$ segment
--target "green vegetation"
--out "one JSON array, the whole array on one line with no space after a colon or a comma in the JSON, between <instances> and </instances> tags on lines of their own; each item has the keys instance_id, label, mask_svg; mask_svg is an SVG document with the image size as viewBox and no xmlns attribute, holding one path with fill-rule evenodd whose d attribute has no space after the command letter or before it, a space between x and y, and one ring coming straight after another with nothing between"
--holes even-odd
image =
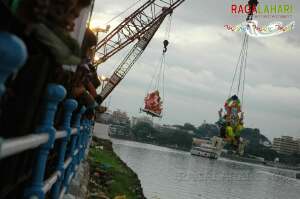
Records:
<instances>
[{"instance_id":1,"label":"green vegetation","mask_svg":"<svg viewBox=\"0 0 300 199\"><path fill-rule=\"evenodd\" d=\"M178 128L174 129L166 128L162 130L158 130L152 127L150 124L146 123L140 122L132 128L132 132L136 140L139 141L155 144L157 145L169 147L184 150L190 150L192 143L193 136L186 131L188 130Z\"/></svg>"},{"instance_id":2,"label":"green vegetation","mask_svg":"<svg viewBox=\"0 0 300 199\"><path fill-rule=\"evenodd\" d=\"M200 138L211 138L214 136L219 136L219 130L217 125L213 124L205 123L197 127L189 123L185 123L184 125L173 125L170 129L170 126L166 128L163 127L159 128L155 128L147 123L141 122L131 128L131 135L126 137L121 136L118 138L132 139L137 141L142 142L148 143L156 145L169 147L187 151L191 149L193 137ZM300 155L295 154L289 155L279 154L271 148L271 141L267 137L262 134L259 129L255 128L246 128L242 131L241 136L242 138L248 141L248 143L245 149L244 157L254 157L252 156L262 157L268 161L274 161L274 159L278 157L280 162L285 164L294 165L300 164ZM225 145L225 149L229 149L233 148L229 145Z\"/></svg>"},{"instance_id":3,"label":"green vegetation","mask_svg":"<svg viewBox=\"0 0 300 199\"><path fill-rule=\"evenodd\" d=\"M114 198L118 196L124 196L128 199L143 199L144 197L142 189L138 177L113 151L111 142L109 141L94 138L93 143L90 150L89 157L91 176L89 187L91 193L89 198L99 198L99 196L104 194L110 198Z\"/></svg>"},{"instance_id":4,"label":"green vegetation","mask_svg":"<svg viewBox=\"0 0 300 199\"><path fill-rule=\"evenodd\" d=\"M201 138L211 138L215 136L218 136L219 134L219 130L217 126L213 124L209 124L205 123L203 124L196 129L195 133L196 137Z\"/></svg>"}]
</instances>

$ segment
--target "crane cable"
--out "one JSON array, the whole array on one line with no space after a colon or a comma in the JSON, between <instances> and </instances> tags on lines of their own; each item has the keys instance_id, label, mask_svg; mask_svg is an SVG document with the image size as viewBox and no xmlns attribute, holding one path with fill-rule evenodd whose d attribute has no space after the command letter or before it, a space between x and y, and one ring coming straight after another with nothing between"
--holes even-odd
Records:
<instances>
[{"instance_id":1,"label":"crane cable","mask_svg":"<svg viewBox=\"0 0 300 199\"><path fill-rule=\"evenodd\" d=\"M248 34L245 33L243 39L242 47L241 49L237 63L235 67L234 74L231 84L230 90L228 95L228 99L233 93L232 93L235 83L236 85L236 93L239 97L240 93L242 97L242 103L243 105L245 85L246 72L247 64L248 48L248 44L249 38Z\"/></svg>"},{"instance_id":2,"label":"crane cable","mask_svg":"<svg viewBox=\"0 0 300 199\"><path fill-rule=\"evenodd\" d=\"M158 89L160 84L160 79L162 79L164 80L162 81L164 84L165 74L165 57L166 53L165 49L164 49L160 58L159 65L159 67L157 67L151 79L151 81L147 90L147 93L149 93L151 89ZM168 23L166 28L165 37L164 35L165 40L163 41L168 41L170 37L170 33L172 21L172 15L169 15ZM161 74L162 74L162 78L161 78ZM155 84L154 82L155 80Z\"/></svg>"},{"instance_id":3,"label":"crane cable","mask_svg":"<svg viewBox=\"0 0 300 199\"><path fill-rule=\"evenodd\" d=\"M166 27L164 38L165 38L163 42L164 43L164 47L159 63L159 67L157 67L151 79L151 81L146 91L146 95L147 94L152 91L150 90L152 89L156 90L160 90L160 85L162 88L162 100L164 103L165 97L165 82L166 62L165 64L166 57L167 47L169 43L170 34L171 30L172 22L172 14L170 14L168 20Z\"/></svg>"},{"instance_id":4,"label":"crane cable","mask_svg":"<svg viewBox=\"0 0 300 199\"><path fill-rule=\"evenodd\" d=\"M169 15L168 23L167 25L165 34L166 34L165 36L166 40L164 40L169 42L170 38L170 34L172 26L172 15L173 14ZM165 56L164 58L164 63L163 78L163 102L165 99L165 75L166 69ZM165 51L164 55L166 53Z\"/></svg>"},{"instance_id":5,"label":"crane cable","mask_svg":"<svg viewBox=\"0 0 300 199\"><path fill-rule=\"evenodd\" d=\"M240 53L234 72L234 74L231 85L229 93L228 98L231 96L237 73L239 73L237 89L237 93L235 94L239 95L240 93L240 88L242 97L241 101L241 105L243 105L244 101L245 82L246 76L246 72L247 64L249 36L247 33L245 33L243 39L242 47ZM251 7L256 6L255 7L258 5L258 1L256 0L249 0L247 4ZM251 10L246 19L246 22L251 21L253 18L253 9L251 8Z\"/></svg>"},{"instance_id":6,"label":"crane cable","mask_svg":"<svg viewBox=\"0 0 300 199\"><path fill-rule=\"evenodd\" d=\"M93 16L95 3L95 0L92 0L91 5L90 11L87 23L87 27L90 27L91 21Z\"/></svg>"},{"instance_id":7,"label":"crane cable","mask_svg":"<svg viewBox=\"0 0 300 199\"><path fill-rule=\"evenodd\" d=\"M113 21L118 18L129 10L131 9L143 0L137 0L136 2L132 4L120 13L117 15L113 17L106 22L105 21L104 25L108 25ZM91 6L91 10L87 21L87 27L90 27L91 22L93 17L95 2L95 0L92 0Z\"/></svg>"},{"instance_id":8,"label":"crane cable","mask_svg":"<svg viewBox=\"0 0 300 199\"><path fill-rule=\"evenodd\" d=\"M155 87L153 87L157 90L159 90L161 84L162 88L162 98L164 102L165 96L165 80L166 62L166 57L167 47L169 43L170 34L172 22L172 15L169 15L168 22L165 33L165 38L163 42L164 43L164 47L160 60L160 64L158 74L157 72Z\"/></svg>"},{"instance_id":9,"label":"crane cable","mask_svg":"<svg viewBox=\"0 0 300 199\"><path fill-rule=\"evenodd\" d=\"M243 76L242 80L243 78L242 89L242 95L241 104L243 107L244 101L244 93L245 89L246 73L247 65L248 49L248 43L249 37L247 34L247 38L245 50L245 56L244 65Z\"/></svg>"},{"instance_id":10,"label":"crane cable","mask_svg":"<svg viewBox=\"0 0 300 199\"><path fill-rule=\"evenodd\" d=\"M135 6L142 1L144 0L137 0L136 2L132 4L120 13L117 15L113 17L104 24L107 25L113 21L118 18L129 10L133 8Z\"/></svg>"}]
</instances>

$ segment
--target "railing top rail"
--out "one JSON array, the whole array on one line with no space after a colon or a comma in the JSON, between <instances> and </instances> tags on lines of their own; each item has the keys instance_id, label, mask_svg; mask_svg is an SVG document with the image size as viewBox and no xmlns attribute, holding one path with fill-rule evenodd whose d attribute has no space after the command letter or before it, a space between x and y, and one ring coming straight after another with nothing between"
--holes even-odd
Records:
<instances>
[{"instance_id":1,"label":"railing top rail","mask_svg":"<svg viewBox=\"0 0 300 199\"><path fill-rule=\"evenodd\" d=\"M49 135L45 133L40 133L36 134L32 134L24 136L2 140L2 144L0 146L0 160L7 157L21 153L21 152L36 148L43 144L47 143L49 138ZM57 131L55 135L55 140L63 138L67 136L67 131L61 130L63 131ZM78 133L78 129L76 128L72 128L71 135L74 135Z\"/></svg>"},{"instance_id":2,"label":"railing top rail","mask_svg":"<svg viewBox=\"0 0 300 199\"><path fill-rule=\"evenodd\" d=\"M63 138L67 136L67 131L57 131L55 135L55 139L59 139Z\"/></svg>"},{"instance_id":3,"label":"railing top rail","mask_svg":"<svg viewBox=\"0 0 300 199\"><path fill-rule=\"evenodd\" d=\"M49 135L47 134L42 133L40 134L33 134L25 136L14 138L8 139L3 141L2 145L0 147L0 159L14 155L22 152L27 150L36 148L41 145L47 142L49 138Z\"/></svg>"},{"instance_id":4,"label":"railing top rail","mask_svg":"<svg viewBox=\"0 0 300 199\"><path fill-rule=\"evenodd\" d=\"M78 133L78 129L76 128L72 128L71 135L74 135Z\"/></svg>"}]
</instances>

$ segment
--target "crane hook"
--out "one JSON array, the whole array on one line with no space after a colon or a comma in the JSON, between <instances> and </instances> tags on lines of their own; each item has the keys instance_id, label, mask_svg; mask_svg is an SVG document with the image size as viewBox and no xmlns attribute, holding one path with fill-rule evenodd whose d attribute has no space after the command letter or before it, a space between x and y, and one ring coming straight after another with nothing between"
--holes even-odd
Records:
<instances>
[{"instance_id":1,"label":"crane hook","mask_svg":"<svg viewBox=\"0 0 300 199\"><path fill-rule=\"evenodd\" d=\"M166 53L167 52L167 48L169 44L169 41L168 40L164 40L163 43L164 46L163 53Z\"/></svg>"}]
</instances>

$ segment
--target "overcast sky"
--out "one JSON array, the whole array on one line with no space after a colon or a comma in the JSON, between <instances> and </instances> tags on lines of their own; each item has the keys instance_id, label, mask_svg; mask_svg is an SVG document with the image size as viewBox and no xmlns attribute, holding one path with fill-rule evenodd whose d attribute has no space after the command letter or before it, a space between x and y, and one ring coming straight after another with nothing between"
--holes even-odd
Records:
<instances>
[{"instance_id":1,"label":"overcast sky","mask_svg":"<svg viewBox=\"0 0 300 199\"><path fill-rule=\"evenodd\" d=\"M242 34L227 31L223 26L227 24L236 25L245 20L245 15L233 16L230 10L232 2L243 3L248 1L212 0L188 0L175 10L173 16L170 43L166 59L167 66L166 71L164 109L164 118L155 122L171 124L182 124L189 122L197 126L201 125L204 120L213 123L218 119L217 112L223 105L227 97L232 79L234 70L242 44ZM259 128L261 132L271 139L283 135L290 135L300 138L300 75L299 71L300 51L300 32L297 25L300 20L298 9L300 5L299 0L279 0L275 1L261 0L262 4L268 4L275 3L280 4L287 3L295 5L295 11L292 17L281 21L286 24L292 21L296 21L296 29L292 32L273 37L249 39L248 62L246 76L245 96L243 109L245 113L245 126L253 128ZM110 109L114 110L118 108L129 113L130 116L141 116L139 109L143 104L143 100L150 84L151 79L159 64L166 25L164 23L142 56L119 86L114 91L110 100ZM137 0L96 0L94 19L97 25L104 25L108 20L122 12ZM98 73L109 76L129 50L125 49L101 66ZM129 12L109 24L115 27ZM259 23L268 24L273 21L279 21L274 19L259 19Z\"/></svg>"}]
</instances>

